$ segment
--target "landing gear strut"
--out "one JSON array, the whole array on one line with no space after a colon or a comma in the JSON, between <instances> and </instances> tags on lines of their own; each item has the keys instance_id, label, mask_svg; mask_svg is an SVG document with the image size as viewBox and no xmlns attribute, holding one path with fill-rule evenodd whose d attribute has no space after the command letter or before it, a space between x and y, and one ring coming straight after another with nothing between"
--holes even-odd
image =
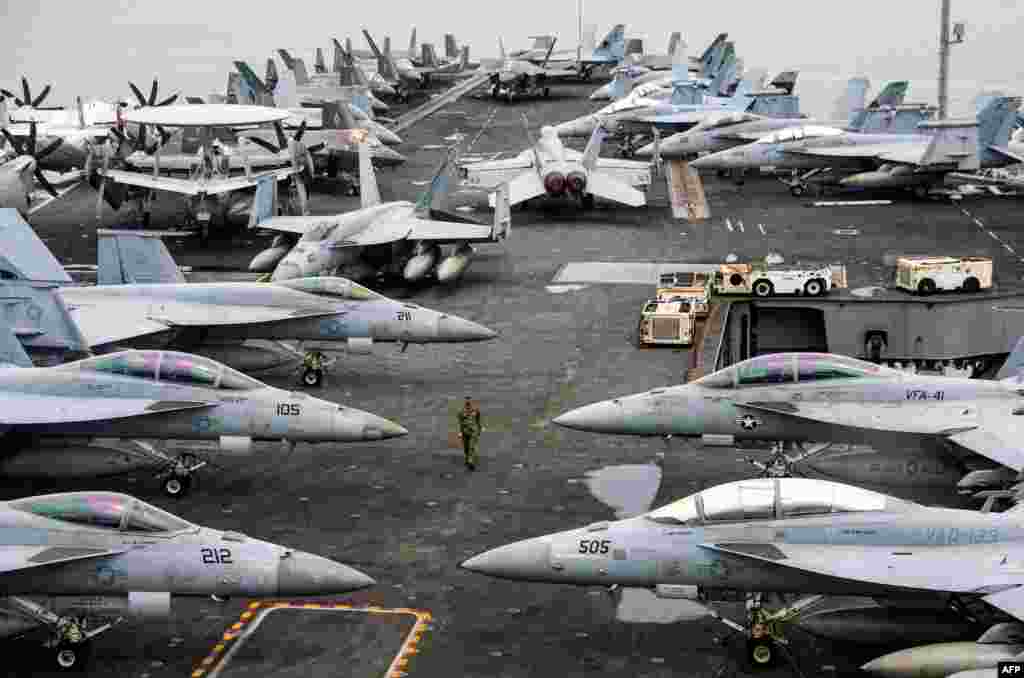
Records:
<instances>
[{"instance_id":1,"label":"landing gear strut","mask_svg":"<svg viewBox=\"0 0 1024 678\"><path fill-rule=\"evenodd\" d=\"M43 647L50 653L52 669L62 672L78 671L83 669L91 656L92 638L108 630L121 621L120 619L93 627L85 617L60 616L49 609L31 600L18 597L8 597L7 602L18 611L49 629L50 637L43 643Z\"/></svg>"},{"instance_id":2,"label":"landing gear strut","mask_svg":"<svg viewBox=\"0 0 1024 678\"><path fill-rule=\"evenodd\" d=\"M760 471L759 477L774 478L783 478L803 475L794 467L800 462L812 457L816 456L831 446L831 443L819 443L805 448L801 443L785 442L777 442L772 444L772 456L766 461L760 461L750 458L746 460ZM791 456L786 453L787 449L795 450L798 452Z\"/></svg>"},{"instance_id":3,"label":"landing gear strut","mask_svg":"<svg viewBox=\"0 0 1024 678\"><path fill-rule=\"evenodd\" d=\"M304 358L302 377L302 384L308 387L315 388L322 386L324 375L324 355L318 351L309 351Z\"/></svg>"},{"instance_id":4,"label":"landing gear strut","mask_svg":"<svg viewBox=\"0 0 1024 678\"><path fill-rule=\"evenodd\" d=\"M722 645L734 635L742 635L745 641L744 648L744 655L749 666L755 669L766 669L775 666L780 658L788 662L795 675L801 678L806 678L788 649L789 642L784 636L784 627L798 618L804 609L819 601L824 596L816 595L800 599L792 605L773 611L766 610L763 606L761 593L749 593L747 599L747 624L741 624L723 617L713 610L712 615L735 632L721 641ZM721 669L715 675L721 675Z\"/></svg>"},{"instance_id":5,"label":"landing gear strut","mask_svg":"<svg viewBox=\"0 0 1024 678\"><path fill-rule=\"evenodd\" d=\"M161 483L162 490L168 497L175 498L184 497L190 489L192 480L192 474L208 463L191 453L183 453L173 460L166 469L157 476Z\"/></svg>"}]
</instances>

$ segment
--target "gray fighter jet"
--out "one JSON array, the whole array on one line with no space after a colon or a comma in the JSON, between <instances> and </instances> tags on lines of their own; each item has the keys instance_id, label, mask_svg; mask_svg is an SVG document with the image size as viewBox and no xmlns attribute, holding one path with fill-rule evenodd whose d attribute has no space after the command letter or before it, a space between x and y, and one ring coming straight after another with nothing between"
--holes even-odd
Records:
<instances>
[{"instance_id":1,"label":"gray fighter jet","mask_svg":"<svg viewBox=\"0 0 1024 678\"><path fill-rule=\"evenodd\" d=\"M313 277L275 283L241 282L187 283L159 237L143 232L99 231L98 286L67 286L72 281L26 223L9 212L8 226L0 231L12 243L3 257L9 277L4 283L33 301L12 305L18 318L16 331L28 351L37 359L55 353L60 361L67 351L106 353L123 347L183 350L210 357L246 371L258 371L296 364L304 356L276 342L286 340L299 341L308 354L302 381L308 386L319 386L323 378L323 352L369 352L374 342L398 342L404 345L480 341L497 337L492 330L460 317L409 303L393 300L343 278ZM56 291L62 306L68 309L66 317L59 307L50 308L49 291L37 286L46 280L65 284ZM79 332L68 331L65 316ZM62 336L70 341L54 341Z\"/></svg>"},{"instance_id":2,"label":"gray fighter jet","mask_svg":"<svg viewBox=\"0 0 1024 678\"><path fill-rule=\"evenodd\" d=\"M205 357L171 351L127 350L50 367L35 367L9 327L0 327L0 396L5 404L0 417L0 436L7 454L33 460L39 475L47 475L48 466L60 466L64 455L82 456L96 452L97 469L109 469L109 457L120 452L96 442L95 438L219 440L222 452L250 455L254 439L294 442L350 442L373 441L407 435L405 428L374 414L270 386ZM191 452L174 459L153 450L153 458L164 462L163 483L165 493L176 497L188 489L192 472L205 465Z\"/></svg>"},{"instance_id":3,"label":"gray fighter jet","mask_svg":"<svg viewBox=\"0 0 1024 678\"><path fill-rule=\"evenodd\" d=\"M998 375L999 381L912 374L844 356L814 353L786 353L757 356L684 385L658 389L588 405L558 416L553 423L590 432L653 436L700 436L704 434L729 434L737 439L804 442L819 441L906 445L945 441L1018 471L1024 468L1024 448L1020 445L1024 407L1020 370L1024 365L1024 338L1016 346Z\"/></svg>"},{"instance_id":4,"label":"gray fighter jet","mask_svg":"<svg viewBox=\"0 0 1024 678\"><path fill-rule=\"evenodd\" d=\"M858 188L910 188L925 196L932 186L941 185L946 174L1020 163L1024 160L1011 152L1007 146L1021 100L1014 97L992 97L978 113L976 120L922 122L913 134L862 134L825 126L794 127L778 131L751 144L707 155L692 162L690 166L697 169L753 169L770 165L778 169L810 170L806 178L828 168L842 175L839 185ZM806 181L790 186L794 195L803 194Z\"/></svg>"},{"instance_id":5,"label":"gray fighter jet","mask_svg":"<svg viewBox=\"0 0 1024 678\"><path fill-rule=\"evenodd\" d=\"M652 589L660 597L703 601L720 590L814 594L780 611L768 611L755 596L746 625L725 621L747 635L747 655L755 667L771 664L776 658L785 625L820 594L851 595L934 601L939 595L955 609L982 607L994 622L999 611L1024 620L1024 576L1021 569L1024 541L1018 508L1001 514L929 507L831 481L791 478L768 478L733 482L713 487L642 515L528 539L485 552L460 564L463 568L490 576L523 581ZM994 666L994 652L981 653L972 642L949 650L962 664L945 663L946 673L918 670L909 663L890 662L890 666L903 666L903 672L882 674L894 676L944 676L957 670ZM989 632L1000 635L999 626Z\"/></svg>"},{"instance_id":6,"label":"gray fighter jet","mask_svg":"<svg viewBox=\"0 0 1024 678\"><path fill-rule=\"evenodd\" d=\"M374 580L357 570L325 558L233 532L224 532L197 525L130 496L105 492L80 492L29 497L0 504L0 549L4 579L0 636L5 639L40 633L48 658L42 669L62 671L83 669L95 638L123 620L154 620L168 617L171 596L190 595L242 596L246 597L317 596L340 594L374 585Z\"/></svg>"}]
</instances>

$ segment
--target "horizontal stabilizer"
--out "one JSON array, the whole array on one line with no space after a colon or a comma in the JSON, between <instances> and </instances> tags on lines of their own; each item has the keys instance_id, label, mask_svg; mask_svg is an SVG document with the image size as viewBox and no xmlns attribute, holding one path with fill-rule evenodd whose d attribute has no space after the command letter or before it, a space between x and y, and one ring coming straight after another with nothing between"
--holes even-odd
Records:
<instances>
[{"instance_id":1,"label":"horizontal stabilizer","mask_svg":"<svg viewBox=\"0 0 1024 678\"><path fill-rule=\"evenodd\" d=\"M519 204L528 200L545 194L546 190L541 179L536 171L530 170L521 174L508 182L509 188L509 199L511 205Z\"/></svg>"},{"instance_id":2,"label":"horizontal stabilizer","mask_svg":"<svg viewBox=\"0 0 1024 678\"><path fill-rule=\"evenodd\" d=\"M589 173L587 180L587 191L595 196L606 200L628 205L634 207L639 207L646 204L646 197L644 193L610 175L603 172L598 171Z\"/></svg>"},{"instance_id":3,"label":"horizontal stabilizer","mask_svg":"<svg viewBox=\"0 0 1024 678\"><path fill-rule=\"evenodd\" d=\"M0 255L0 273L4 278L43 282L72 283L71 278L46 246L39 238L31 227L14 208L0 208L0 241L3 245Z\"/></svg>"},{"instance_id":4,"label":"horizontal stabilizer","mask_svg":"<svg viewBox=\"0 0 1024 678\"><path fill-rule=\"evenodd\" d=\"M187 281L159 236L138 234L130 231L120 231L101 229L97 231L98 243L98 258L97 283L101 285L142 283L183 283Z\"/></svg>"}]
</instances>

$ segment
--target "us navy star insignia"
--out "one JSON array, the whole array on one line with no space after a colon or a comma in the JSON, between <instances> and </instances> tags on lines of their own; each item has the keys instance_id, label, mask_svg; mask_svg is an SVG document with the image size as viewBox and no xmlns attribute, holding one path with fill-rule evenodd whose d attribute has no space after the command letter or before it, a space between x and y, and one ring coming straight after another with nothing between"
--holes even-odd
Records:
<instances>
[{"instance_id":1,"label":"us navy star insignia","mask_svg":"<svg viewBox=\"0 0 1024 678\"><path fill-rule=\"evenodd\" d=\"M745 430L753 430L762 423L760 419L751 415L744 415L736 420L736 423L741 426Z\"/></svg>"}]
</instances>

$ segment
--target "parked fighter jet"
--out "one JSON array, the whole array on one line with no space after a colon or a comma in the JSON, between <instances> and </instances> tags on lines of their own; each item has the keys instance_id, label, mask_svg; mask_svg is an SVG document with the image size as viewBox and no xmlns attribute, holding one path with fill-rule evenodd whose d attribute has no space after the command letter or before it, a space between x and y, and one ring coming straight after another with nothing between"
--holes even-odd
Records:
<instances>
[{"instance_id":1,"label":"parked fighter jet","mask_svg":"<svg viewBox=\"0 0 1024 678\"><path fill-rule=\"evenodd\" d=\"M502 98L509 103L514 97L542 95L546 97L550 95L550 84L577 78L579 73L573 68L556 68L549 65L550 56L555 44L554 39L550 44L546 58L538 63L522 58L511 58L506 55L502 40L499 38L500 61L497 67L490 75L491 95L495 98Z\"/></svg>"},{"instance_id":2,"label":"parked fighter jet","mask_svg":"<svg viewBox=\"0 0 1024 678\"><path fill-rule=\"evenodd\" d=\"M690 164L695 169L747 169L770 165L780 169L813 170L791 186L794 195L802 194L809 178L829 168L840 175L839 185L860 188L912 188L917 194L926 195L932 186L941 184L945 174L1014 164L1024 161L1006 147L1022 99L1015 97L992 97L974 120L922 122L913 134L861 134L823 126L796 127L778 131L752 144L704 156Z\"/></svg>"},{"instance_id":3,"label":"parked fighter jet","mask_svg":"<svg viewBox=\"0 0 1024 678\"><path fill-rule=\"evenodd\" d=\"M323 380L322 353L336 351L369 352L374 343L397 342L403 345L481 341L496 338L496 333L472 321L407 302L395 301L343 278L316 277L286 280L271 284L239 282L209 283L187 283L159 237L125 231L98 231L99 247L98 286L62 287L59 295L72 310L70 314L95 352L105 352L114 346L170 348L189 351L217 359L244 371L269 369L294 360L295 352L285 349L276 353L266 346L252 346L250 340L297 340L307 353L302 379L306 386L319 386Z\"/></svg>"},{"instance_id":4,"label":"parked fighter jet","mask_svg":"<svg viewBox=\"0 0 1024 678\"><path fill-rule=\"evenodd\" d=\"M385 43L385 48L383 52L378 48L372 37L367 30L363 29L362 33L378 61L378 71L386 81L396 89L400 101L408 101L410 91L426 87L431 73L434 69L417 67L406 57L395 57L391 54L389 41Z\"/></svg>"},{"instance_id":5,"label":"parked fighter jet","mask_svg":"<svg viewBox=\"0 0 1024 678\"><path fill-rule=\"evenodd\" d=\"M869 82L863 78L851 78L847 84L843 98L846 108L837 112L841 116L832 121L821 121L800 117L767 117L745 112L733 112L710 115L690 130L669 136L660 142L661 157L665 159L682 158L702 153L712 153L752 143L776 131L801 126L829 126L862 133L912 133L918 124L929 119L935 110L925 105L902 105L908 83L904 81L889 83L870 105L865 106L865 97ZM653 145L648 145L636 150L635 156L643 158L653 157Z\"/></svg>"},{"instance_id":6,"label":"parked fighter jet","mask_svg":"<svg viewBox=\"0 0 1024 678\"><path fill-rule=\"evenodd\" d=\"M582 207L593 208L595 197L636 207L646 204L645 190L651 185L651 167L648 163L598 157L605 133L602 127L596 129L583 153L565 148L552 126L544 126L539 141L533 141L527 126L526 133L532 147L510 159L474 162L462 164L459 169L465 185L494 191L507 182L510 205L516 205L540 196L578 198Z\"/></svg>"},{"instance_id":7,"label":"parked fighter jet","mask_svg":"<svg viewBox=\"0 0 1024 678\"><path fill-rule=\"evenodd\" d=\"M944 440L1018 471L1024 468L1024 454L1019 445L1020 368L1024 366L1024 339L1013 350L999 374L1000 381L909 374L861 360L830 354L806 353L780 353L751 358L687 384L591 404L560 415L553 423L584 431L635 435L698 436L705 434L731 434L737 438L779 441L863 442L882 444Z\"/></svg>"},{"instance_id":8,"label":"parked fighter jet","mask_svg":"<svg viewBox=\"0 0 1024 678\"><path fill-rule=\"evenodd\" d=\"M81 670L88 661L94 638L126 619L141 621L163 619L170 615L171 596L215 595L254 598L288 596L319 596L340 594L372 586L375 582L362 572L325 558L233 532L224 532L192 523L131 496L107 492L76 492L36 496L0 503L0 550L4 557L5 593L0 603L5 621L0 633L6 639L42 631L49 658L45 669L61 671ZM4 408L10 414L10 400Z\"/></svg>"},{"instance_id":9,"label":"parked fighter jet","mask_svg":"<svg viewBox=\"0 0 1024 678\"><path fill-rule=\"evenodd\" d=\"M582 528L528 539L488 551L461 563L462 568L496 577L524 581L653 589L658 597L706 600L705 593L725 589L755 592L856 595L932 600L941 594L954 609L963 610L965 604L978 601L1024 620L1024 582L1019 565L1022 553L1019 509L1001 514L928 507L851 486L820 480L792 478L766 478L733 482L713 487L637 517L598 523ZM778 612L767 611L755 598L745 625L729 624L747 633L747 657L756 667L773 663L785 628L810 601L804 600ZM961 648L963 664L946 663L946 672L887 673L892 676L942 676L968 667L980 655ZM891 666L915 667L906 663L891 662Z\"/></svg>"},{"instance_id":10,"label":"parked fighter jet","mask_svg":"<svg viewBox=\"0 0 1024 678\"><path fill-rule=\"evenodd\" d=\"M400 271L403 278L411 282L422 280L431 273L443 284L458 279L469 265L473 251L469 243L498 242L506 238L510 229L510 216L507 189L500 189L492 227L430 208L434 198L443 192L441 186L446 180L450 155L435 175L430 188L416 205L407 201L381 202L374 171L364 145L360 147L360 181L361 209L349 213L331 216L277 217L274 205L275 184L268 182L258 187L251 227L275 231L298 239L293 248L281 239L251 262L250 271L273 272L272 280L281 281L339 270L356 279L371 277L383 270ZM456 244L450 256L443 257L440 246L446 243Z\"/></svg>"},{"instance_id":11,"label":"parked fighter jet","mask_svg":"<svg viewBox=\"0 0 1024 678\"><path fill-rule=\"evenodd\" d=\"M98 444L100 438L218 440L224 453L250 454L253 440L282 440L288 442L348 442L371 441L406 435L406 429L377 415L269 386L208 358L170 351L124 351L50 367L35 367L10 329L2 328L0 359L9 366L0 370L0 388L6 406L0 420L8 453L37 462L37 475L46 476L48 464L60 465L63 454L82 456L95 452L98 468L108 469L109 463L104 457L119 451ZM179 497L189 487L192 473L205 465L190 453L176 459L152 450L153 458L163 460L166 469L160 474L166 494Z\"/></svg>"}]
</instances>

